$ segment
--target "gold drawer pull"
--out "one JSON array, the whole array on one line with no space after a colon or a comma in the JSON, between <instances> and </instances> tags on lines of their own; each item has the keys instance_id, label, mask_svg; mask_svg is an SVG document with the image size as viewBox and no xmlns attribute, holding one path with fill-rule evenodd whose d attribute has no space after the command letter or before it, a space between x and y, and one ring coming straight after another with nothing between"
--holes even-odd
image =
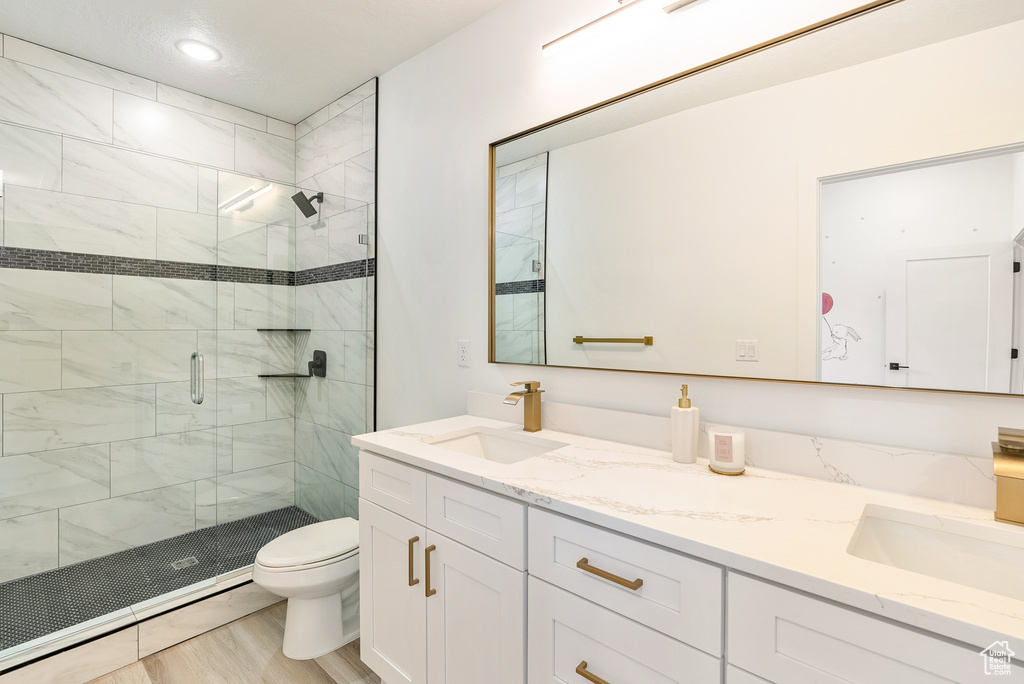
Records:
<instances>
[{"instance_id":1,"label":"gold drawer pull","mask_svg":"<svg viewBox=\"0 0 1024 684\"><path fill-rule=\"evenodd\" d=\"M414 559L413 555L414 549L414 544L419 541L420 537L416 536L408 540L408 582L410 587L414 586L419 583L419 579L414 577Z\"/></svg>"},{"instance_id":2,"label":"gold drawer pull","mask_svg":"<svg viewBox=\"0 0 1024 684\"><path fill-rule=\"evenodd\" d=\"M636 580L630 581L613 574L590 565L587 558L583 557L575 564L578 568L612 582L635 591L639 589L643 584L643 579L637 578Z\"/></svg>"},{"instance_id":3,"label":"gold drawer pull","mask_svg":"<svg viewBox=\"0 0 1024 684\"><path fill-rule=\"evenodd\" d=\"M587 671L587 661L582 661L576 668L576 673L594 684L610 684L607 681Z\"/></svg>"},{"instance_id":4,"label":"gold drawer pull","mask_svg":"<svg viewBox=\"0 0 1024 684\"><path fill-rule=\"evenodd\" d=\"M431 545L425 548L425 595L427 598L436 594L436 589L431 589L430 553L436 549L436 545Z\"/></svg>"}]
</instances>

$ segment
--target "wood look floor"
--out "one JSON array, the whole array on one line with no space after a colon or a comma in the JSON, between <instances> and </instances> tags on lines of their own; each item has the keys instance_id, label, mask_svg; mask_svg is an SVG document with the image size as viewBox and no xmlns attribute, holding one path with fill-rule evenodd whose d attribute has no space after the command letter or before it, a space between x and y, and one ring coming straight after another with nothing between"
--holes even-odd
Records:
<instances>
[{"instance_id":1,"label":"wood look floor","mask_svg":"<svg viewBox=\"0 0 1024 684\"><path fill-rule=\"evenodd\" d=\"M133 664L94 680L88 684L379 684L381 680L359 660L359 640L355 641L325 656L305 661L292 660L283 655L282 646L286 603L282 602L263 610L147 657Z\"/></svg>"}]
</instances>

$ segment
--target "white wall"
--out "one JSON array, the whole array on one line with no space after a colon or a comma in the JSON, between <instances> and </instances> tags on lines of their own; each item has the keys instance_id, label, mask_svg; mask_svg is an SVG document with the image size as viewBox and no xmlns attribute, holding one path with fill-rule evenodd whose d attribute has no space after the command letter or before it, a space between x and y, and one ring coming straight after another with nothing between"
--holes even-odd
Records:
<instances>
[{"instance_id":1,"label":"white wall","mask_svg":"<svg viewBox=\"0 0 1024 684\"><path fill-rule=\"evenodd\" d=\"M743 0L709 2L650 22L646 31L616 40L613 34L585 38L551 56L541 55L540 45L594 18L591 0L515 0L381 77L380 89L379 191L381 202L378 254L379 298L378 428L387 428L464 412L467 389L497 392L514 380L540 379L549 400L662 414L674 403L681 377L487 364L488 143L692 66L861 5L860 0L781 0L771 3ZM697 378L686 378L706 420L983 455L998 426L1024 424L1021 399ZM455 346L458 337L473 341L473 366L468 369L456 367Z\"/></svg>"},{"instance_id":2,"label":"white wall","mask_svg":"<svg viewBox=\"0 0 1024 684\"><path fill-rule=\"evenodd\" d=\"M886 290L888 278L887 258L890 254L916 250L955 247L975 248L992 243L1008 244L1014 201L1014 155L1004 155L826 184L821 190L820 287L834 298L834 307L821 321L821 343L824 348L832 344L828 326L843 325L853 329L861 339L847 338L847 358L822 361L821 378L828 382L886 385Z\"/></svg>"}]
</instances>

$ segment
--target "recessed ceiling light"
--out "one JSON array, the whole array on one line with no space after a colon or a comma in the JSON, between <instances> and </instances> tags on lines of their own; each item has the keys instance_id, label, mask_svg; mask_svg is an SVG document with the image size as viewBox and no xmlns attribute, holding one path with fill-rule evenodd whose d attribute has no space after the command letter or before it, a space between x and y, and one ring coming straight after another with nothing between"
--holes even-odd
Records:
<instances>
[{"instance_id":1,"label":"recessed ceiling light","mask_svg":"<svg viewBox=\"0 0 1024 684\"><path fill-rule=\"evenodd\" d=\"M176 43L177 49L186 55L194 59L201 61L218 61L221 57L220 52L209 46L194 40L182 40Z\"/></svg>"}]
</instances>

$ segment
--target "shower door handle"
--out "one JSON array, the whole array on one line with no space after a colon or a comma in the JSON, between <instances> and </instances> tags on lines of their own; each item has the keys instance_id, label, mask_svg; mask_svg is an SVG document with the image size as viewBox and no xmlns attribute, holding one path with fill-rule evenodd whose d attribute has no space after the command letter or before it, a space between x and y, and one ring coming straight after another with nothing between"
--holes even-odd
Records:
<instances>
[{"instance_id":1,"label":"shower door handle","mask_svg":"<svg viewBox=\"0 0 1024 684\"><path fill-rule=\"evenodd\" d=\"M203 354L199 352L193 352L191 356L190 367L190 393L191 401L195 404L202 404L204 399L204 361Z\"/></svg>"}]
</instances>

